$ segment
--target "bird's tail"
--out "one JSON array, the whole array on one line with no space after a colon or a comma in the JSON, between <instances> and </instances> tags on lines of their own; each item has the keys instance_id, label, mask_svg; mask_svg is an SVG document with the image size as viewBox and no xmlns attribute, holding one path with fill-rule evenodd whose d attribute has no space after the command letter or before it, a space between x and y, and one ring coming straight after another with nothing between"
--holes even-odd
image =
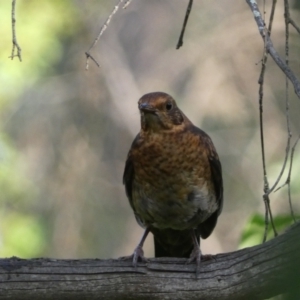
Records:
<instances>
[{"instance_id":1,"label":"bird's tail","mask_svg":"<svg viewBox=\"0 0 300 300\"><path fill-rule=\"evenodd\" d=\"M154 243L155 257L176 257L189 258L192 251L194 247L193 242L190 231L180 231L169 229L160 230L154 229L156 230L151 230L154 235Z\"/></svg>"}]
</instances>

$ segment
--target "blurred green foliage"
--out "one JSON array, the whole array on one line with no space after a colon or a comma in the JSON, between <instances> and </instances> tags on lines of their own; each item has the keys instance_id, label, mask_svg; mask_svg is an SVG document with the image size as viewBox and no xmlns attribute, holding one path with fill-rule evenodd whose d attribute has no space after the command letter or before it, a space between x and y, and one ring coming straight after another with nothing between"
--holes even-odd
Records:
<instances>
[{"instance_id":1,"label":"blurred green foliage","mask_svg":"<svg viewBox=\"0 0 300 300\"><path fill-rule=\"evenodd\" d=\"M18 58L10 59L12 43L11 22L11 1L0 1L1 34L0 63L1 68L0 77L1 86L0 93L0 114L9 107L13 107L13 103L22 92L25 86L32 84L45 73L51 75L53 65L62 55L62 49L60 39L64 36L71 35L78 24L76 20L76 6L72 5L72 1L61 1L57 0L40 2L36 0L18 1L16 8L16 15L17 21L16 25L17 39L22 49L23 62L19 62ZM45 245L44 221L39 217L37 212L33 210L32 206L36 200L37 191L26 175L26 166L19 166L19 154L2 130L6 120L2 118L0 125L0 251L0 257L14 255L24 257L35 257L41 254Z\"/></svg>"},{"instance_id":2,"label":"blurred green foliage","mask_svg":"<svg viewBox=\"0 0 300 300\"><path fill-rule=\"evenodd\" d=\"M14 255L24 257L31 257L39 255L44 243L43 224L40 219L39 221L36 215L29 211L35 199L36 190L32 184L20 170L18 163L18 153L9 145L9 141L1 135L0 142L0 188L1 194L0 203L1 207L0 214L0 256L3 257Z\"/></svg>"},{"instance_id":3,"label":"blurred green foliage","mask_svg":"<svg viewBox=\"0 0 300 300\"><path fill-rule=\"evenodd\" d=\"M30 214L18 213L7 213L2 222L2 230L4 234L1 243L0 253L1 257L8 257L13 255L25 258L39 257L43 252L45 244L46 245L44 228L42 220L37 219L34 215ZM9 232L9 234L5 234L5 232Z\"/></svg>"},{"instance_id":4,"label":"blurred green foliage","mask_svg":"<svg viewBox=\"0 0 300 300\"><path fill-rule=\"evenodd\" d=\"M261 214L257 213L251 216L243 229L239 245L239 249L249 247L260 244L262 242L265 228L265 216ZM278 215L273 218L276 230L279 233L283 231L294 223L294 221L291 215ZM269 223L267 236L267 240L268 240L274 237L274 234L271 223Z\"/></svg>"},{"instance_id":5,"label":"blurred green foliage","mask_svg":"<svg viewBox=\"0 0 300 300\"><path fill-rule=\"evenodd\" d=\"M1 34L1 39L0 58L1 64L0 80L1 84L0 97L0 107L6 104L11 104L10 102L22 93L24 86L35 81L46 73L50 76L54 62L59 60L62 54L61 37L71 35L79 24L76 17L76 6L72 5L72 1L57 1L59 0L41 2L34 0L18 1L16 8L16 33L18 42L22 50L22 62L21 64L16 56L13 61L8 58L11 54L12 45L11 20L11 1L0 1Z\"/></svg>"}]
</instances>

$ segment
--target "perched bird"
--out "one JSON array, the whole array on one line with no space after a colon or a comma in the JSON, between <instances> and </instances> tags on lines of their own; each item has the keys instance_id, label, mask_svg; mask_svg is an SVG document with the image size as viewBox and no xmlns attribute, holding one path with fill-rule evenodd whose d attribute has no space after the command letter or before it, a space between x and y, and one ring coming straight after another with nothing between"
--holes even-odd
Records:
<instances>
[{"instance_id":1,"label":"perched bird","mask_svg":"<svg viewBox=\"0 0 300 300\"><path fill-rule=\"evenodd\" d=\"M204 240L212 233L222 209L223 201L223 187L221 166L218 155L210 138L205 132L193 125L178 107L174 99L168 94L161 92L155 92L144 95L138 102L138 106L141 116L141 130L134 140L128 154L123 177L126 193L138 223L145 228L144 235L131 257L135 268L138 260L145 261L143 250L143 244L149 232L154 233L155 257L188 257L190 263L196 261L196 272L198 273L201 259L200 242L200 235Z\"/></svg>"}]
</instances>

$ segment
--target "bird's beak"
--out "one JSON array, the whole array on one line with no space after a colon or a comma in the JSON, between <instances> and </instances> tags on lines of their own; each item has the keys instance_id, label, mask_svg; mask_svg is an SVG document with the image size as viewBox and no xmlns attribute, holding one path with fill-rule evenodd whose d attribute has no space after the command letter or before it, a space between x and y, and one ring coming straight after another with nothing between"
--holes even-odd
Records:
<instances>
[{"instance_id":1,"label":"bird's beak","mask_svg":"<svg viewBox=\"0 0 300 300\"><path fill-rule=\"evenodd\" d=\"M150 113L155 113L155 111L156 111L154 107L147 103L140 103L139 106L139 110L143 112Z\"/></svg>"}]
</instances>

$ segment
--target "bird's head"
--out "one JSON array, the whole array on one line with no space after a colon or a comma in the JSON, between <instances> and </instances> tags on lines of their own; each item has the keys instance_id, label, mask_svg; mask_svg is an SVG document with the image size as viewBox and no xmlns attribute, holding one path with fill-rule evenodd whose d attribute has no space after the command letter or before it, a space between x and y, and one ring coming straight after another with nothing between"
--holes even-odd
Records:
<instances>
[{"instance_id":1,"label":"bird's head","mask_svg":"<svg viewBox=\"0 0 300 300\"><path fill-rule=\"evenodd\" d=\"M156 131L173 129L178 126L182 125L184 121L184 115L178 107L174 99L169 95L165 93L161 92L154 92L143 95L138 102L138 107L140 111L141 115L141 126L144 131Z\"/></svg>"}]
</instances>

